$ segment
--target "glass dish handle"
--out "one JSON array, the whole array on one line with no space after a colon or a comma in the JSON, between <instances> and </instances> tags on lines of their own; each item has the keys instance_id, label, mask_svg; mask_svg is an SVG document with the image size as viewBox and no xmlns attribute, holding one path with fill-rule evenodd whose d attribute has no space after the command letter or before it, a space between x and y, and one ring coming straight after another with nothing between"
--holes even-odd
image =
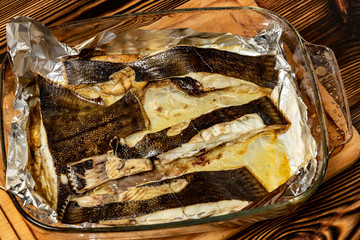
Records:
<instances>
[{"instance_id":1,"label":"glass dish handle","mask_svg":"<svg viewBox=\"0 0 360 240\"><path fill-rule=\"evenodd\" d=\"M311 65L318 88L325 112L325 120L327 132L329 153L331 153L337 148L345 144L351 140L352 136L352 122L348 103L344 87L335 55L331 49L325 46L312 44L305 41L305 47L309 55Z\"/></svg>"}]
</instances>

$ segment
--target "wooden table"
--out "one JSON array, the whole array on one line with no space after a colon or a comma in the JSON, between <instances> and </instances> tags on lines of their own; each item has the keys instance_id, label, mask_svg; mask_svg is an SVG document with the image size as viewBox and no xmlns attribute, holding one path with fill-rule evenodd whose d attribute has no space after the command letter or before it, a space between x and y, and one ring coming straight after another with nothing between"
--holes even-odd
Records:
<instances>
[{"instance_id":1,"label":"wooden table","mask_svg":"<svg viewBox=\"0 0 360 240\"><path fill-rule=\"evenodd\" d=\"M245 227L189 236L179 236L171 239L332 239L360 239L360 164L358 160L352 167L325 182L310 200L293 214ZM256 4L262 7L267 8L281 15L291 22L305 39L311 42L325 45L333 49L337 58L350 106L353 124L356 129L360 131L360 1L330 0L257 0ZM0 53L6 52L5 29L5 24L12 17L19 15L25 15L36 19L49 26L71 21L95 17L133 12L150 11L188 6L196 7L209 5L208 1L203 0L190 2L186 0L170 1L161 0L157 1L136 0L130 1L106 0L37 0L0 1ZM4 191L0 191L0 239L49 239L49 236L39 235L31 229L16 210L8 196ZM225 6L238 6L245 1L228 0L223 2ZM248 0L248 4L255 5L254 1Z\"/></svg>"}]
</instances>

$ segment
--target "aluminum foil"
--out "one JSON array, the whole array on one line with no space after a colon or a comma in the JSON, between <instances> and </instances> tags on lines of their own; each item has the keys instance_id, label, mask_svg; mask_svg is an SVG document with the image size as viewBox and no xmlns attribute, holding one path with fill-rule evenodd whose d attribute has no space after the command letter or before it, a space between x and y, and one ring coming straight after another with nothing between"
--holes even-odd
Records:
<instances>
[{"instance_id":1,"label":"aluminum foil","mask_svg":"<svg viewBox=\"0 0 360 240\"><path fill-rule=\"evenodd\" d=\"M59 42L49 30L42 24L32 19L25 17L18 17L11 20L6 26L8 50L11 57L13 70L18 80L18 84L14 104L14 108L22 113L14 118L9 138L8 160L6 174L6 188L18 196L25 208L36 218L43 223L52 224L57 223L56 212L43 202L41 197L34 190L34 181L27 168L27 164L29 148L27 140L26 126L29 114L30 100L34 95L34 88L29 84L33 79L35 72L60 84L63 80L61 57L81 54L83 50L99 50L116 53L130 53L135 52L141 55L154 54L158 51L178 45L193 45L199 47L231 47L231 51L246 55L276 54L277 62L276 67L279 71L279 81L271 96L274 101L290 120L292 124L289 130L278 137L286 148L286 153L290 160L291 175L302 173L301 179L290 187L286 193L290 196L296 196L302 193L310 186L317 164L315 158L317 154L316 143L310 133L310 129L307 123L307 108L298 95L293 84L294 75L284 57L284 52L280 41L281 29L275 22L268 25L266 29L253 38L245 38L228 33L202 33L189 29L178 29L158 31L154 31L137 29L129 31L117 36L109 31L89 39L85 39L82 43L73 48ZM88 227L97 225L85 223L76 227Z\"/></svg>"}]
</instances>

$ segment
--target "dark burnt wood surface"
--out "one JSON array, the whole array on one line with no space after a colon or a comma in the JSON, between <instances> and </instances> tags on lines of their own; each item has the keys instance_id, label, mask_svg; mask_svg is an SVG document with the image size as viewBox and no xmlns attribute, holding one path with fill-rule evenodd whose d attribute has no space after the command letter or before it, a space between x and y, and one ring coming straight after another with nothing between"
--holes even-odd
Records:
<instances>
[{"instance_id":1,"label":"dark burnt wood surface","mask_svg":"<svg viewBox=\"0 0 360 240\"><path fill-rule=\"evenodd\" d=\"M325 45L331 48L335 53L341 73L349 103L354 127L359 131L360 127L360 33L360 1L343 1L339 0L329 1L323 0L307 1L301 0L275 1L257 0L258 5L276 12L291 22L305 39L313 43ZM360 239L360 164L358 160L354 166L329 181L325 182L310 200L293 214L272 220L255 224L241 231L230 239L356 239ZM345 14L346 3L348 7Z\"/></svg>"}]
</instances>

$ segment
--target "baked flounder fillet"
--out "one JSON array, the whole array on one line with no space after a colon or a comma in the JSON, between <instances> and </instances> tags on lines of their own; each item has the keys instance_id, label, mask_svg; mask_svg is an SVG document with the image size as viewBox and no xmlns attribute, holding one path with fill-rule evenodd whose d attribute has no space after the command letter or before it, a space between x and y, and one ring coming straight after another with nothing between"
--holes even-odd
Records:
<instances>
[{"instance_id":1,"label":"baked flounder fillet","mask_svg":"<svg viewBox=\"0 0 360 240\"><path fill-rule=\"evenodd\" d=\"M181 219L191 218L195 215L201 215L202 211L198 211L200 204L211 206L215 204L221 205L221 201L232 200L238 200L247 202L252 202L258 200L267 194L266 190L250 172L245 167L237 169L224 171L199 172L187 174L182 176L157 182L150 183L130 189L120 194L113 194L97 195L72 199L67 206L63 220L65 223L96 222L101 221L105 224L107 220L128 219L138 221L137 217L151 214L160 213L165 210L173 211L177 214L182 213L174 218ZM188 215L186 207L191 207L194 209ZM157 219L160 220L167 221L166 219ZM168 212L169 216L174 215Z\"/></svg>"},{"instance_id":2,"label":"baked flounder fillet","mask_svg":"<svg viewBox=\"0 0 360 240\"><path fill-rule=\"evenodd\" d=\"M158 132L145 135L134 147L130 148L116 141L116 143L112 142L114 152L69 164L69 170L74 190L80 193L91 189L109 180L123 177L127 175L127 172L131 172L131 166L138 165L132 169L138 169L138 172L143 172L143 168L149 165L150 158L154 157L160 160L165 164L178 159L200 155L220 145L237 141L245 141L251 137L263 132L274 131L281 132L286 130L289 126L289 121L285 118L268 97L263 97L243 105L220 108L189 121L180 130L178 125L162 130Z\"/></svg>"},{"instance_id":3,"label":"baked flounder fillet","mask_svg":"<svg viewBox=\"0 0 360 240\"><path fill-rule=\"evenodd\" d=\"M169 162L178 158L190 156L188 150L196 154L204 149L208 149L230 141L237 137L236 133L239 128L240 123L235 122L231 124L230 123L247 115L254 114L258 116L256 120L256 116L248 116L249 129L258 130L267 126L276 126L279 130L286 129L289 125L288 121L269 98L266 96L237 107L236 105L217 109L203 115L194 119L190 119L186 122L182 122L181 130L175 129L176 126L166 128L158 132L146 134L143 138L132 147L128 147L126 144L116 143L113 148L117 156L124 159L135 158L147 158L157 156L162 160ZM217 142L210 139L224 135L225 139L219 139ZM258 120L260 123L251 126L252 122ZM228 126L231 129L223 129ZM230 136L232 132L236 136ZM176 153L177 150L183 153ZM220 123L229 123L228 125ZM195 146L189 147L190 144ZM239 133L244 135L244 132ZM213 129L208 128L213 127Z\"/></svg>"},{"instance_id":4,"label":"baked flounder fillet","mask_svg":"<svg viewBox=\"0 0 360 240\"><path fill-rule=\"evenodd\" d=\"M236 169L245 166L259 181L269 192L272 191L285 182L290 176L290 170L289 159L286 155L285 147L281 142L273 131L270 131L261 133L249 138L244 139L240 138L231 143L222 145L210 150L202 155L184 158L165 164L159 160L153 160L153 171L145 172L135 175L126 177L116 180L112 180L86 193L86 196L126 191L129 188L182 175L193 172L214 171Z\"/></svg>"},{"instance_id":5,"label":"baked flounder fillet","mask_svg":"<svg viewBox=\"0 0 360 240\"><path fill-rule=\"evenodd\" d=\"M275 68L276 60L275 55L245 56L224 50L179 46L143 58L122 62L110 62L81 57L64 59L64 74L66 81L58 85L40 76L35 80L39 90L37 106L33 110L30 129L32 142L33 164L32 173L40 177L42 167L46 168L45 177L39 178L39 191L45 199L57 212L61 221L66 223L99 222L106 224L120 224L164 222L163 215L168 214L170 221L182 220L221 214L240 210L252 202L257 201L284 181L287 172L276 179L267 178L257 172L263 168L253 167L251 161L242 161L232 156L241 156L247 152L245 145L267 139L258 146L267 148L272 139L289 128L290 122L269 97L278 80L278 72ZM281 156L281 161L287 161L281 149L273 157ZM269 150L264 150L265 158L271 154ZM244 159L252 158L247 155Z\"/></svg>"},{"instance_id":6,"label":"baked flounder fillet","mask_svg":"<svg viewBox=\"0 0 360 240\"><path fill-rule=\"evenodd\" d=\"M278 72L275 68L276 60L274 55L247 56L234 53L229 51L210 48L199 48L192 46L177 46L164 51L133 62L123 63L116 63L103 61L93 61L89 59L73 59L65 60L64 64L66 71L66 77L69 85L89 84L105 82L109 80L110 75L126 67L129 67L135 70L135 82L148 81L154 81L188 74L196 72L201 72L216 73L252 82L262 87L274 88L277 83Z\"/></svg>"},{"instance_id":7,"label":"baked flounder fillet","mask_svg":"<svg viewBox=\"0 0 360 240\"><path fill-rule=\"evenodd\" d=\"M70 183L67 177L67 163L78 161L84 158L105 153L111 149L109 143L114 137L122 138L134 132L147 128L148 120L144 113L142 106L137 97L131 92L129 92L112 105L105 107L80 98L67 88L55 84L38 75L36 80L39 92L39 99L38 104L33 114L32 138L38 141L32 141L36 162L46 161L47 162L52 161L52 164L47 164L48 171L52 173L50 178L44 179L40 186L50 186L53 190L46 200L59 212L64 207L68 198L72 191ZM49 188L44 188L39 191L45 191Z\"/></svg>"}]
</instances>

